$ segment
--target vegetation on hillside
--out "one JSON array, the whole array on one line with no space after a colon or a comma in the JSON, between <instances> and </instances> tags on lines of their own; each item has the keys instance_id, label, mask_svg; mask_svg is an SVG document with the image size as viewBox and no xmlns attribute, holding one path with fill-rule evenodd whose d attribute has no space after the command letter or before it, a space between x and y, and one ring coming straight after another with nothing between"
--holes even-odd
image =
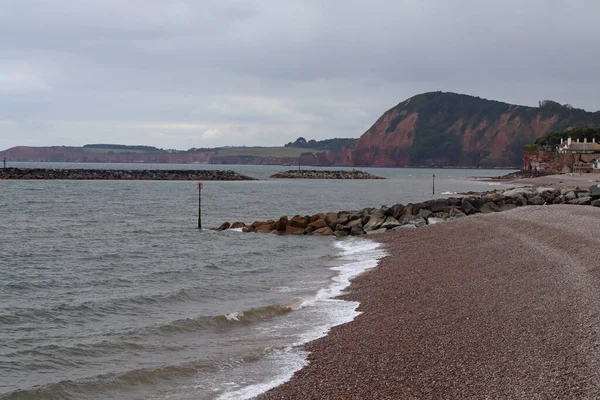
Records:
<instances>
[{"instance_id":1,"label":"vegetation on hillside","mask_svg":"<svg viewBox=\"0 0 600 400\"><path fill-rule=\"evenodd\" d=\"M284 147L306 148L315 149L322 151L326 150L337 151L341 151L343 147L347 145L356 141L358 139L346 138L338 138L328 139L317 141L313 139L307 141L304 137L300 137L294 142L290 142L284 145Z\"/></svg>"},{"instance_id":2,"label":"vegetation on hillside","mask_svg":"<svg viewBox=\"0 0 600 400\"><path fill-rule=\"evenodd\" d=\"M568 130L560 132L551 132L540 138L535 141L535 144L539 146L551 146L553 147L559 145L562 139L566 141L570 136L574 141L578 140L582 141L587 138L589 142L593 139L600 143L600 128L593 128L585 126L583 127L578 127Z\"/></svg>"},{"instance_id":3,"label":"vegetation on hillside","mask_svg":"<svg viewBox=\"0 0 600 400\"><path fill-rule=\"evenodd\" d=\"M563 131L569 127L581 125L600 126L600 112L593 113L575 108L569 104L562 105L552 100L542 100L537 107L520 106L462 94L439 92L430 92L415 96L399 104L387 112L397 113L386 130L386 135L394 132L402 119L409 113L417 112L419 116L415 128L413 144L409 151L411 165L484 165L490 152L485 150L466 152L462 151L461 140L467 129L475 130L475 134L471 139L473 143L484 139L484 135L491 125L501 120L503 116L509 116L508 124L518 118L518 126L528 125L540 115L545 119L556 118L553 129ZM532 136L525 134L511 143L503 160L507 164L519 165L522 161L523 147L536 139ZM373 124L372 131L378 129ZM479 147L485 149L486 143ZM462 120L462 124L456 123Z\"/></svg>"},{"instance_id":4,"label":"vegetation on hillside","mask_svg":"<svg viewBox=\"0 0 600 400\"><path fill-rule=\"evenodd\" d=\"M238 148L219 149L216 156L242 156L265 157L298 157L307 153L313 154L319 151L317 149L313 149L290 147L242 147Z\"/></svg>"},{"instance_id":5,"label":"vegetation on hillside","mask_svg":"<svg viewBox=\"0 0 600 400\"><path fill-rule=\"evenodd\" d=\"M115 153L131 152L142 153L148 153L165 152L165 150L152 146L138 145L130 145L108 144L87 144L83 146L85 151L96 152L105 152L112 151Z\"/></svg>"}]
</instances>

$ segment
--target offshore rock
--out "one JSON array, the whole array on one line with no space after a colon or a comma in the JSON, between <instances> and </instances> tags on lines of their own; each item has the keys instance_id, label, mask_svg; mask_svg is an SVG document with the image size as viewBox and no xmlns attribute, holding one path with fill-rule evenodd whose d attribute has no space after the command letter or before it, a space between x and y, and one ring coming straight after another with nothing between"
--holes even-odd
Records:
<instances>
[{"instance_id":1,"label":"offshore rock","mask_svg":"<svg viewBox=\"0 0 600 400\"><path fill-rule=\"evenodd\" d=\"M57 169L27 168L5 168L0 170L0 179L10 179L29 180L33 179L42 180L60 179L63 180L173 180L228 181L255 180L257 179L228 170L120 170L88 169Z\"/></svg>"},{"instance_id":2,"label":"offshore rock","mask_svg":"<svg viewBox=\"0 0 600 400\"><path fill-rule=\"evenodd\" d=\"M319 170L291 170L282 172L272 175L271 178L288 179L386 179L382 177L370 174L366 172L355 170L350 171L342 170L329 171Z\"/></svg>"}]
</instances>

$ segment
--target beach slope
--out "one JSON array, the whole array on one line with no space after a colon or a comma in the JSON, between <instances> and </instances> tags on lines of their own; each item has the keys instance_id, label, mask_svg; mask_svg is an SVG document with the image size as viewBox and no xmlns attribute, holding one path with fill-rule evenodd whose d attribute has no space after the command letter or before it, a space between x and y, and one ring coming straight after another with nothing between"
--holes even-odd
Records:
<instances>
[{"instance_id":1,"label":"beach slope","mask_svg":"<svg viewBox=\"0 0 600 400\"><path fill-rule=\"evenodd\" d=\"M266 393L261 399L418 399L511 398L594 398L600 394L600 228L600 208L564 205L524 207L501 213L478 215L447 223L379 235L390 255L382 260L380 268L356 278L346 299L359 301L361 314L353 322L333 328L329 335L309 344L309 365L295 374L292 380Z\"/></svg>"}]
</instances>

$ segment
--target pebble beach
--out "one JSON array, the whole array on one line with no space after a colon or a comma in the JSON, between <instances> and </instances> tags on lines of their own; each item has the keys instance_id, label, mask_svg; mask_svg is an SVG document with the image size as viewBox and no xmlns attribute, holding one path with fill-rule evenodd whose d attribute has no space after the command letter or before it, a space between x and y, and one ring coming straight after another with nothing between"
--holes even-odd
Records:
<instances>
[{"instance_id":1,"label":"pebble beach","mask_svg":"<svg viewBox=\"0 0 600 400\"><path fill-rule=\"evenodd\" d=\"M597 234L600 223L600 208L569 205L523 207L499 213L480 214L442 224L372 236L383 243L389 255L381 261L379 267L356 278L345 295L346 299L360 302L360 314L354 321L333 328L327 336L308 344L309 364L296 373L290 381L263 394L260 399L347 399L596 398L600 394L600 239Z\"/></svg>"}]
</instances>

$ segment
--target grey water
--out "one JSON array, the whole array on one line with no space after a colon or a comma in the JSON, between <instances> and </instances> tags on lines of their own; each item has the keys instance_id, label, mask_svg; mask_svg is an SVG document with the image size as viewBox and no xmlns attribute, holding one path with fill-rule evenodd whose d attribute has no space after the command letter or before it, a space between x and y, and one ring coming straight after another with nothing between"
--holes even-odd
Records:
<instances>
[{"instance_id":1,"label":"grey water","mask_svg":"<svg viewBox=\"0 0 600 400\"><path fill-rule=\"evenodd\" d=\"M297 237L197 229L198 195L195 182L153 181L0 181L0 399L247 399L285 380L305 362L301 345L325 333L333 325L352 320L357 305L335 299L352 276L374 266L384 253L371 239L359 238ZM457 192L490 190L504 185L476 180L471 177L501 175L509 171L492 170L362 169L389 178L385 180L271 180L265 178L288 167L273 166L236 166L117 164L60 164L18 163L22 167L231 169L264 180L237 182L205 182L202 194L202 224L206 228L225 222L256 220L420 201ZM433 173L436 177L436 195L431 194Z\"/></svg>"}]
</instances>

